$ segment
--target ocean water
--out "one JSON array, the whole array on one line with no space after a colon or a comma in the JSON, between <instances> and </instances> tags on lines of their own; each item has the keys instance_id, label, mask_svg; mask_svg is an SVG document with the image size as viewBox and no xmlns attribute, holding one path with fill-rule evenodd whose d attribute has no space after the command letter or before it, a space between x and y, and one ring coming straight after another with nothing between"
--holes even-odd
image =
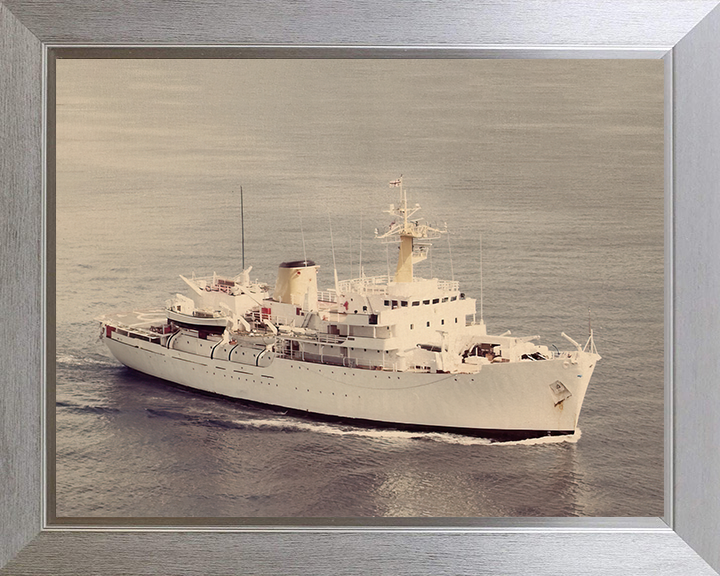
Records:
<instances>
[{"instance_id":1,"label":"ocean water","mask_svg":"<svg viewBox=\"0 0 720 576\"><path fill-rule=\"evenodd\" d=\"M57 64L56 360L56 512L59 517L412 517L658 516L663 514L663 65L651 61L249 60L60 60ZM402 175L411 202L422 205L422 216L451 233L435 242L429 259L416 267L416 275L459 280L466 295L480 297L480 246L482 242L483 310L489 332L541 336L541 343L568 349L561 331L583 342L591 325L600 355L574 437L503 443L442 433L411 433L327 424L189 391L120 366L100 342L96 317L107 312L157 307L185 287L178 275L236 275L241 269L240 186L244 195L245 259L253 277L273 284L279 262L307 257L320 264L319 285L332 285L333 248L340 278L385 274L396 258L372 233L388 224L387 206L398 201L388 182Z\"/></svg>"}]
</instances>

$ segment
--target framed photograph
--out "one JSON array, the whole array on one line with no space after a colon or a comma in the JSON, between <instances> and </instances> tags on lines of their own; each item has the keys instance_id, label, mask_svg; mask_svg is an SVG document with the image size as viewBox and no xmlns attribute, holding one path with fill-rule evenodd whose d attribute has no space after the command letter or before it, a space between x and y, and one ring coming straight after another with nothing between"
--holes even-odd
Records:
<instances>
[{"instance_id":1,"label":"framed photograph","mask_svg":"<svg viewBox=\"0 0 720 576\"><path fill-rule=\"evenodd\" d=\"M3 308L4 317L3 480L14 496L1 501L5 523L0 561L10 572L87 571L237 573L446 572L522 573L530 562L539 574L556 570L558 554L571 572L715 574L718 569L717 429L712 342L717 340L714 192L719 174L712 160L720 109L711 96L720 81L720 70L708 52L720 28L716 3L664 3L661 9L619 4L589 27L567 16L588 12L584 6L545 6L544 21L565 23L552 36L510 21L514 4L467 6L464 15L432 8L422 15L432 46L406 26L388 28L380 6L364 15L377 28L362 34L330 14L323 18L331 33L307 30L282 10L297 32L290 44L270 24L259 24L260 7L194 7L194 28L152 29L168 15L154 3L147 19L140 10L95 12L69 4L37 11L25 1L0 3L0 23L10 56L1 61L4 147ZM252 286L248 266L261 285L282 284L285 262L318 259L318 289L297 306L307 322L280 322L277 310L267 310L267 330L306 331L356 282L407 281L402 247L372 244L397 228L381 210L402 213L403 202L421 205L426 220L409 223L434 241L410 250L422 276L447 278L448 305L458 283L458 304L476 296L479 316L460 320L525 337L540 329L544 347L523 342L526 366L569 354L546 339L567 330L567 343L610 357L595 375L603 391L589 389L579 427L567 435L496 442L446 432L365 428L228 403L122 370L92 331L103 321L101 340L118 328L105 314L116 308L156 307L186 284L200 292L224 282ZM421 377L470 372L472 362L501 362L512 355L502 335L496 346L449 368L445 339L412 356L412 371ZM562 383L557 389L555 407L573 406L572 394ZM168 304L183 326L188 300ZM307 453L331 454L341 444L344 455L307 462ZM333 364L330 342L319 353L319 365ZM371 361L367 348L339 364ZM35 329L31 344L14 327L22 323ZM544 250L552 251L551 268L536 263ZM595 434L581 439L584 418ZM223 444L242 437L243 449ZM441 14L459 24L443 28ZM637 26L640 16L656 25Z\"/></svg>"},{"instance_id":2,"label":"framed photograph","mask_svg":"<svg viewBox=\"0 0 720 576\"><path fill-rule=\"evenodd\" d=\"M55 192L55 336L54 510L58 523L97 522L100 517L262 518L659 516L663 515L663 89L662 60L285 58L194 58L126 59L115 50L67 59L59 48L49 68L54 71ZM248 407L216 395L254 402Z\"/></svg>"}]
</instances>

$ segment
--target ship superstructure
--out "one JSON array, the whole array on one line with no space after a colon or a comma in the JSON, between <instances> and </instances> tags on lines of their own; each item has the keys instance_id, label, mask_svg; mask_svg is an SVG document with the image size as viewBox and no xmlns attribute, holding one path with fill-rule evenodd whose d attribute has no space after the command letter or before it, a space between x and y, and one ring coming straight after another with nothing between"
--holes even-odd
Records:
<instances>
[{"instance_id":1,"label":"ship superstructure","mask_svg":"<svg viewBox=\"0 0 720 576\"><path fill-rule=\"evenodd\" d=\"M537 336L520 338L508 334L488 336L483 318L476 319L476 301L461 292L458 281L416 278L413 266L426 257L430 242L446 232L416 217L420 205L409 208L401 177L389 184L400 191L400 203L387 210L395 218L385 233L374 235L382 241L399 243L398 260L394 275L368 276L339 281L336 272L334 288L318 290L316 262L306 259L281 263L274 288L250 280L250 267L234 278L182 278L191 289L190 298L179 294L161 310L103 316L101 337L118 361L134 369L198 390L327 418L414 429L436 428L499 437L524 437L574 433L590 377L599 358L591 333L584 347L563 334L575 349L561 353L536 344Z\"/></svg>"}]
</instances>

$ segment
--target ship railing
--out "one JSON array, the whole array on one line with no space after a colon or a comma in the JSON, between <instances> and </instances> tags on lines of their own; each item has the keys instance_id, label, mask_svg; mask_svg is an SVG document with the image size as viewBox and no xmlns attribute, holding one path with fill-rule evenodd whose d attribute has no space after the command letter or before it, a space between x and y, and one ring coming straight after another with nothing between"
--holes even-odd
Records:
<instances>
[{"instance_id":1,"label":"ship railing","mask_svg":"<svg viewBox=\"0 0 720 576\"><path fill-rule=\"evenodd\" d=\"M328 290L326 291L318 291L318 301L324 302L337 303L338 299L335 290Z\"/></svg>"},{"instance_id":2,"label":"ship railing","mask_svg":"<svg viewBox=\"0 0 720 576\"><path fill-rule=\"evenodd\" d=\"M297 327L297 320L304 317L285 317L272 315L261 311L262 310L253 310L245 315L245 319L255 322L257 324L262 324L266 319L276 325L282 325L292 327Z\"/></svg>"},{"instance_id":3,"label":"ship railing","mask_svg":"<svg viewBox=\"0 0 720 576\"><path fill-rule=\"evenodd\" d=\"M438 280L437 285L439 290L450 292L455 292L459 290L459 281L445 280Z\"/></svg>"},{"instance_id":4,"label":"ship railing","mask_svg":"<svg viewBox=\"0 0 720 576\"><path fill-rule=\"evenodd\" d=\"M325 344L340 344L346 341L347 337L335 334L324 333L308 334L287 333L283 333L279 336L286 340L292 340L308 342L317 342Z\"/></svg>"},{"instance_id":5,"label":"ship railing","mask_svg":"<svg viewBox=\"0 0 720 576\"><path fill-rule=\"evenodd\" d=\"M338 287L341 293L357 292L362 293L385 293L387 289L388 277L387 275L383 275L379 276L368 276L340 281L338 283Z\"/></svg>"},{"instance_id":6,"label":"ship railing","mask_svg":"<svg viewBox=\"0 0 720 576\"><path fill-rule=\"evenodd\" d=\"M299 316L291 317L271 316L267 319L277 326L297 327L297 323L298 319L302 319L305 317Z\"/></svg>"},{"instance_id":7,"label":"ship railing","mask_svg":"<svg viewBox=\"0 0 720 576\"><path fill-rule=\"evenodd\" d=\"M326 333L318 333L316 337L319 342L327 343L331 343L335 344L344 342L346 339L346 337L341 335Z\"/></svg>"},{"instance_id":8,"label":"ship railing","mask_svg":"<svg viewBox=\"0 0 720 576\"><path fill-rule=\"evenodd\" d=\"M389 276L385 275L369 276L345 280L338 282L338 287L341 293L355 292L360 293L366 293L383 294L387 293L387 287L390 280ZM437 282L438 289L445 291L451 292L459 290L459 281L438 279ZM416 277L412 280L416 282L423 282L427 279Z\"/></svg>"},{"instance_id":9,"label":"ship railing","mask_svg":"<svg viewBox=\"0 0 720 576\"><path fill-rule=\"evenodd\" d=\"M295 340L311 342L316 342L332 344L339 344L344 342L348 337L336 334L324 333L313 333L307 334L292 332L286 332L284 331L280 333L280 337L281 337L287 340Z\"/></svg>"},{"instance_id":10,"label":"ship railing","mask_svg":"<svg viewBox=\"0 0 720 576\"><path fill-rule=\"evenodd\" d=\"M396 371L396 366L392 364L369 362L353 357L348 357L329 354L322 354L307 352L299 350L294 350L289 346L285 346L284 349L278 352L278 356L282 358L287 359L320 364L331 366L340 366L348 368L358 368L370 370L389 370Z\"/></svg>"},{"instance_id":11,"label":"ship railing","mask_svg":"<svg viewBox=\"0 0 720 576\"><path fill-rule=\"evenodd\" d=\"M562 358L574 360L577 360L578 351L559 351L555 350L550 352L551 359L557 359Z\"/></svg>"}]
</instances>

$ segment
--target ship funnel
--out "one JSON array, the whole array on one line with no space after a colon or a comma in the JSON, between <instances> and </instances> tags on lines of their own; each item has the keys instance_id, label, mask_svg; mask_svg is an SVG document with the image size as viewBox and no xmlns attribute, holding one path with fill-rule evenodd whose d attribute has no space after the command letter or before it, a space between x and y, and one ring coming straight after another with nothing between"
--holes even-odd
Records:
<instances>
[{"instance_id":1,"label":"ship funnel","mask_svg":"<svg viewBox=\"0 0 720 576\"><path fill-rule=\"evenodd\" d=\"M299 260L301 261L284 262L279 265L276 285L273 295L273 299L279 302L292 304L303 308L307 311L318 311L317 269L320 267L310 260Z\"/></svg>"}]
</instances>

